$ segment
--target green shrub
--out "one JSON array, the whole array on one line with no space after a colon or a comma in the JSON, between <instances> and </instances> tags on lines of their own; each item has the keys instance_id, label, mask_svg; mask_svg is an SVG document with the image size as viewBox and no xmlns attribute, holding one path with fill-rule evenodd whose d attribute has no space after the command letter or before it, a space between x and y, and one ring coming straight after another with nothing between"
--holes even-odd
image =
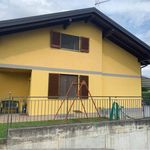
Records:
<instances>
[{"instance_id":1,"label":"green shrub","mask_svg":"<svg viewBox=\"0 0 150 150\"><path fill-rule=\"evenodd\" d=\"M147 105L150 105L150 92L143 92L142 95L143 99L143 103Z\"/></svg>"},{"instance_id":2,"label":"green shrub","mask_svg":"<svg viewBox=\"0 0 150 150\"><path fill-rule=\"evenodd\" d=\"M142 87L142 92L148 92L149 90L150 89L146 87Z\"/></svg>"},{"instance_id":3,"label":"green shrub","mask_svg":"<svg viewBox=\"0 0 150 150\"><path fill-rule=\"evenodd\" d=\"M144 99L150 99L150 92L142 92L142 95Z\"/></svg>"}]
</instances>

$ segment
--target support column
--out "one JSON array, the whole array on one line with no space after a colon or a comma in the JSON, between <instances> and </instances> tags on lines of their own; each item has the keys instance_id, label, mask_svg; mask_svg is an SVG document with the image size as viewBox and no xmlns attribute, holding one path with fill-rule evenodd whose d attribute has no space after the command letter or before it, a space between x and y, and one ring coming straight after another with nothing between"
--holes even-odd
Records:
<instances>
[{"instance_id":1,"label":"support column","mask_svg":"<svg viewBox=\"0 0 150 150\"><path fill-rule=\"evenodd\" d=\"M45 105L48 99L47 100L48 92L48 78L49 72L46 71L32 70L31 76L30 91L30 97L28 101L27 111L29 115L43 115L46 108L46 106ZM35 98L33 97L39 97L39 98ZM41 99L40 97L44 97L42 98Z\"/></svg>"}]
</instances>

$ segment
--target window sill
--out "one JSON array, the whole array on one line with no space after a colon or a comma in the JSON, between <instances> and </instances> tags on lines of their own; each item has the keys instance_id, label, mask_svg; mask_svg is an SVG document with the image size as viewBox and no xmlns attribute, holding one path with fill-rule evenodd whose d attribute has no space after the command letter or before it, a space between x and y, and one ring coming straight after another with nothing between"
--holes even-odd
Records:
<instances>
[{"instance_id":1,"label":"window sill","mask_svg":"<svg viewBox=\"0 0 150 150\"><path fill-rule=\"evenodd\" d=\"M74 53L75 52L76 53L89 54L89 52L83 52L79 50L72 50L65 48L61 48L59 49L50 47L52 48L52 49L61 51L62 49L62 51L73 52Z\"/></svg>"}]
</instances>

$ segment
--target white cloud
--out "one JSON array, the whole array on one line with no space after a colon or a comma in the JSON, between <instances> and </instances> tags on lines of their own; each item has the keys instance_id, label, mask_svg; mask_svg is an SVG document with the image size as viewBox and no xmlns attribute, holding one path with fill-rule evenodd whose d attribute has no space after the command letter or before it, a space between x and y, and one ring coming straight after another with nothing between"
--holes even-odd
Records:
<instances>
[{"instance_id":1,"label":"white cloud","mask_svg":"<svg viewBox=\"0 0 150 150\"><path fill-rule=\"evenodd\" d=\"M4 20L9 19L36 15L48 13L64 11L64 10L81 9L79 8L93 7L95 2L95 0L0 0L0 20ZM105 3L103 3L96 7L106 14L110 16L115 20L120 23L127 28L127 24L132 24L132 27L136 26L135 27L143 25L145 22L150 20L150 14L149 16L150 10L149 8L150 4L150 0L110 0L109 2Z\"/></svg>"},{"instance_id":2,"label":"white cloud","mask_svg":"<svg viewBox=\"0 0 150 150\"><path fill-rule=\"evenodd\" d=\"M136 35L146 43L150 45L150 30L147 30L147 31L140 34L138 34Z\"/></svg>"},{"instance_id":3,"label":"white cloud","mask_svg":"<svg viewBox=\"0 0 150 150\"><path fill-rule=\"evenodd\" d=\"M43 14L47 13L58 12L66 10L77 9L81 8L90 7L94 6L94 0L81 0L83 1L75 0L71 1L71 0L34 0L1 0L0 3L0 20L4 20L8 19L21 17L28 16Z\"/></svg>"},{"instance_id":4,"label":"white cloud","mask_svg":"<svg viewBox=\"0 0 150 150\"><path fill-rule=\"evenodd\" d=\"M149 8L150 4L150 0L112 0L106 5L105 6L105 7L100 6L101 9L106 13L113 15L120 15L123 17L121 18L129 21L127 22L134 24L135 26L139 26L143 24L145 21L150 20L150 14L149 16L150 10Z\"/></svg>"},{"instance_id":5,"label":"white cloud","mask_svg":"<svg viewBox=\"0 0 150 150\"><path fill-rule=\"evenodd\" d=\"M27 16L36 15L61 11L66 10L76 9L88 7L93 7L95 2L95 0L0 0L0 20L4 20L14 18L22 17ZM133 26L141 26L145 21L150 20L150 14L149 16L150 10L149 8L150 4L150 0L110 0L109 2L101 4L102 5L97 6L97 8L109 15L119 22L120 22L120 18L128 22L129 24L133 24Z\"/></svg>"},{"instance_id":6,"label":"white cloud","mask_svg":"<svg viewBox=\"0 0 150 150\"><path fill-rule=\"evenodd\" d=\"M142 75L148 77L150 77L150 65L142 69Z\"/></svg>"}]
</instances>

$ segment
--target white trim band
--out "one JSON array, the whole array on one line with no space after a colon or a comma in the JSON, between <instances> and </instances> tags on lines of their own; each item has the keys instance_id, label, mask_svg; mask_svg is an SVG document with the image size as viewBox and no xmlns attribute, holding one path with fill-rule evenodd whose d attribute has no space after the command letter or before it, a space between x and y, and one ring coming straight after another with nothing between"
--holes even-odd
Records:
<instances>
[{"instance_id":1,"label":"white trim band","mask_svg":"<svg viewBox=\"0 0 150 150\"><path fill-rule=\"evenodd\" d=\"M121 74L105 73L97 71L80 70L73 69L69 69L55 68L44 67L36 66L30 66L22 65L6 64L0 64L0 68L8 68L19 69L34 70L38 70L49 71L58 72L62 72L77 73L88 74L99 75L108 76L117 77L132 78L141 78L141 76L129 75L125 74Z\"/></svg>"}]
</instances>

